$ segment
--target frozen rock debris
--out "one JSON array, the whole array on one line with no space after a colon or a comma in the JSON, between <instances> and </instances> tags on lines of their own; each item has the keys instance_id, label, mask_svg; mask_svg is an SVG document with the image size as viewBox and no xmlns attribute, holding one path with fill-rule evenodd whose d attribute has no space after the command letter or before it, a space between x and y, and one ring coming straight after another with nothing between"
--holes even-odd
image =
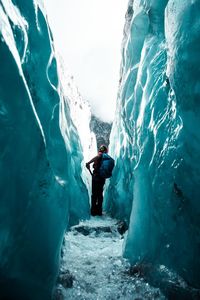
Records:
<instances>
[{"instance_id":1,"label":"frozen rock debris","mask_svg":"<svg viewBox=\"0 0 200 300\"><path fill-rule=\"evenodd\" d=\"M72 300L76 299L85 300L109 300L113 299L126 300L149 299L154 300L162 300L166 299L159 289L151 286L142 278L132 275L130 271L130 266L126 259L123 259L121 255L122 253L123 237L118 231L118 225L117 221L104 215L103 217L93 217L88 221L82 222L78 225L72 227L70 231L66 233L64 241L63 252L63 256L61 262L60 276L62 279L62 274L66 274L66 281L59 279L53 300L61 299L66 300ZM73 278L73 285L65 285L69 283L69 278Z\"/></svg>"}]
</instances>

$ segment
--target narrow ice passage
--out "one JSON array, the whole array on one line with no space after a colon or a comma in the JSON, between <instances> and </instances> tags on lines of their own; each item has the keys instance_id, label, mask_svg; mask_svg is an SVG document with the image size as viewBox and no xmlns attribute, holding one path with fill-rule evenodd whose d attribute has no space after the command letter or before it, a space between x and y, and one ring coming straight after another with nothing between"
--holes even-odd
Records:
<instances>
[{"instance_id":1,"label":"narrow ice passage","mask_svg":"<svg viewBox=\"0 0 200 300\"><path fill-rule=\"evenodd\" d=\"M151 288L153 284L161 289L169 300L200 300L200 175L200 25L200 1L152 0L129 0L122 43L122 53L116 111L110 138L109 153L115 160L115 167L109 185L105 188L104 206L107 213L120 220L125 220L129 227L126 239L117 232L117 221L104 216L93 218L77 225L80 220L86 220L90 217L89 195L88 190L91 186L84 159L91 155L96 147L95 135L90 130L91 109L86 100L81 97L71 75L67 73L57 52L45 9L42 0L0 0L0 56L1 60L0 77L0 196L0 300L51 300L58 273L61 268L56 300L139 299L164 299L159 289ZM149 266L147 274L148 281L131 274L134 265ZM107 73L111 63L102 62L101 67ZM65 243L60 265L60 255L64 233ZM102 98L101 105L107 107L106 101ZM113 23L113 8L109 26ZM122 255L132 264L132 269Z\"/></svg>"},{"instance_id":2,"label":"narrow ice passage","mask_svg":"<svg viewBox=\"0 0 200 300\"><path fill-rule=\"evenodd\" d=\"M128 300L141 299L166 299L157 288L153 288L143 279L131 276L130 275L128 262L122 258L122 248L124 237L117 231L117 221L106 216L101 217L93 217L89 220L72 227L70 231L65 234L60 274L60 282L55 299L62 299L66 300L75 299L99 300L112 299L124 299ZM63 285L68 287L64 289Z\"/></svg>"}]
</instances>

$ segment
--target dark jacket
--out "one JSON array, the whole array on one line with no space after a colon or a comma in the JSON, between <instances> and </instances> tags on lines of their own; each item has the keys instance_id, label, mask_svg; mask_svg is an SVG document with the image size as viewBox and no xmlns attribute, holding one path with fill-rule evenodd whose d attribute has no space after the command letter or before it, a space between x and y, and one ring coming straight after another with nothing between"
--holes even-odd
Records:
<instances>
[{"instance_id":1,"label":"dark jacket","mask_svg":"<svg viewBox=\"0 0 200 300\"><path fill-rule=\"evenodd\" d=\"M86 167L89 168L90 164L93 163L93 173L94 175L98 175L101 164L102 158L102 154L103 153L99 152L98 155L93 158L87 163L86 162Z\"/></svg>"}]
</instances>

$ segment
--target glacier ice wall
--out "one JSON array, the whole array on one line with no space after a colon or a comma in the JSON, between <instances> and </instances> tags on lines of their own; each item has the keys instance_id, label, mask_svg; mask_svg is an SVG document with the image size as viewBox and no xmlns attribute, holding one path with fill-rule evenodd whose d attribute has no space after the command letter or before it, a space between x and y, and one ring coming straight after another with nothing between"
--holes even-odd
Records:
<instances>
[{"instance_id":1,"label":"glacier ice wall","mask_svg":"<svg viewBox=\"0 0 200 300\"><path fill-rule=\"evenodd\" d=\"M75 83L74 78L69 72L65 65L63 58L57 53L58 70L60 82L60 86L64 100L69 106L70 110L70 114L73 120L74 125L75 125L79 135L82 147L83 159L81 164L82 170L82 176L83 180L86 185L89 193L91 189L91 175L88 170L85 166L85 162L89 161L89 160L96 155L97 149L97 143L95 134L91 131L90 124L90 120L92 119L91 108L88 101L85 100L81 95ZM74 204L72 208L77 211L79 205L77 202L77 209Z\"/></svg>"},{"instance_id":2,"label":"glacier ice wall","mask_svg":"<svg viewBox=\"0 0 200 300\"><path fill-rule=\"evenodd\" d=\"M1 176L0 187L1 198L0 207L1 220L0 224L0 299L50 299L58 269L59 257L63 234L67 226L89 216L89 203L88 192L83 180L81 166L83 158L81 144L77 130L71 119L69 105L63 94L57 72L57 63L55 58L53 41L44 9L40 1L0 0L0 56L1 60L0 77L0 143L1 147L0 162L0 172Z\"/></svg>"},{"instance_id":3,"label":"glacier ice wall","mask_svg":"<svg viewBox=\"0 0 200 300\"><path fill-rule=\"evenodd\" d=\"M122 56L121 73L116 116L111 135L111 153L117 161L113 176L107 189L105 206L114 216L127 220L129 228L124 247L124 254L133 264L137 262L151 262L155 265L165 265L179 274L191 284L200 287L200 259L199 255L200 235L200 141L200 134L199 130L200 122L200 83L199 79L200 63L200 1L177 1L131 0L129 2L122 46Z\"/></svg>"}]
</instances>

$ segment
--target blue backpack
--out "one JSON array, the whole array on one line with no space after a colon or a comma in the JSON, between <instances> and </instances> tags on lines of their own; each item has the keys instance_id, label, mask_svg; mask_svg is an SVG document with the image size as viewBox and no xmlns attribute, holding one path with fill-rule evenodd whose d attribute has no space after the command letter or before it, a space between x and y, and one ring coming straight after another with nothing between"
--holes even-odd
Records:
<instances>
[{"instance_id":1,"label":"blue backpack","mask_svg":"<svg viewBox=\"0 0 200 300\"><path fill-rule=\"evenodd\" d=\"M100 177L105 178L110 178L112 175L112 171L114 167L115 162L113 158L110 157L107 153L103 153L102 156L101 165L99 169L99 173Z\"/></svg>"}]
</instances>

